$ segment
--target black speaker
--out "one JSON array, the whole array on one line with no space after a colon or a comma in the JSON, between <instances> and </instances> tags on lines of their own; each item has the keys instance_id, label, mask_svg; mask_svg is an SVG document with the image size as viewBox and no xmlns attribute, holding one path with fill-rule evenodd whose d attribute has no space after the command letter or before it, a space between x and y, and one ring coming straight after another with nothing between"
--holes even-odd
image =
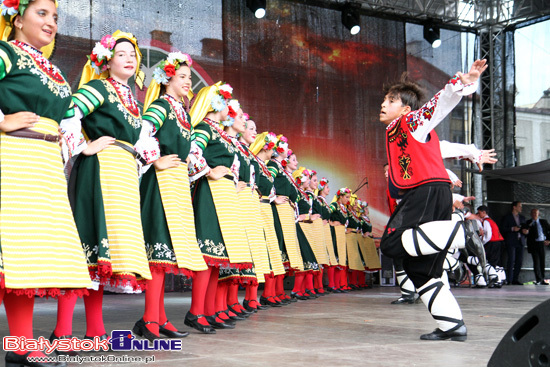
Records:
<instances>
[{"instance_id":1,"label":"black speaker","mask_svg":"<svg viewBox=\"0 0 550 367\"><path fill-rule=\"evenodd\" d=\"M489 360L488 367L550 367L550 299L543 302L531 310L518 321L506 334L500 342Z\"/></svg>"}]
</instances>

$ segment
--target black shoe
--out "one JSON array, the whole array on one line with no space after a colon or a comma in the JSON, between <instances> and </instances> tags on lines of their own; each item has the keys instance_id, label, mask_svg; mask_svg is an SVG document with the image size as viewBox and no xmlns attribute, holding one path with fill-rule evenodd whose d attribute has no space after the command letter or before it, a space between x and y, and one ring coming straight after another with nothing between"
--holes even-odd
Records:
<instances>
[{"instance_id":1,"label":"black shoe","mask_svg":"<svg viewBox=\"0 0 550 367\"><path fill-rule=\"evenodd\" d=\"M206 317L203 315L194 315L192 314L188 311L184 319L184 324L201 332L207 334L215 334L216 332L212 326L208 325L204 325L198 322L198 319L202 317Z\"/></svg>"},{"instance_id":2,"label":"black shoe","mask_svg":"<svg viewBox=\"0 0 550 367\"><path fill-rule=\"evenodd\" d=\"M212 327L216 329L234 329L235 327L235 325L234 324L230 324L224 321L225 322L220 322L222 323L216 321L216 316L212 315L213 316L205 316L205 318Z\"/></svg>"},{"instance_id":3,"label":"black shoe","mask_svg":"<svg viewBox=\"0 0 550 367\"><path fill-rule=\"evenodd\" d=\"M54 340L65 339L70 339L74 336L70 335L66 335L60 336L59 337L54 334L54 332L53 331L51 335L49 338L50 343L53 343ZM60 351L56 349L55 352L58 355L77 356L80 354L75 351L71 350L72 351Z\"/></svg>"},{"instance_id":4,"label":"black shoe","mask_svg":"<svg viewBox=\"0 0 550 367\"><path fill-rule=\"evenodd\" d=\"M262 296L260 298L260 304L265 306L276 307L282 307L282 304L277 302L273 299L273 297L266 298Z\"/></svg>"},{"instance_id":5,"label":"black shoe","mask_svg":"<svg viewBox=\"0 0 550 367\"><path fill-rule=\"evenodd\" d=\"M538 284L543 285L549 285L549 283L545 281L542 281Z\"/></svg>"},{"instance_id":6,"label":"black shoe","mask_svg":"<svg viewBox=\"0 0 550 367\"><path fill-rule=\"evenodd\" d=\"M32 367L65 367L67 364L64 362L29 362L27 359L31 352L27 352L26 354L20 355L12 351L8 351L5 356L5 367L26 367L24 366Z\"/></svg>"},{"instance_id":7,"label":"black shoe","mask_svg":"<svg viewBox=\"0 0 550 367\"><path fill-rule=\"evenodd\" d=\"M156 339L160 339L160 336L157 336L146 327L147 324L157 324L158 326L158 322L151 321L145 322L141 317L135 324L132 330L133 333L141 337L145 337L147 339L151 342L152 342Z\"/></svg>"},{"instance_id":8,"label":"black shoe","mask_svg":"<svg viewBox=\"0 0 550 367\"><path fill-rule=\"evenodd\" d=\"M280 299L280 302L283 306L288 305L292 303L291 300L284 298Z\"/></svg>"},{"instance_id":9,"label":"black shoe","mask_svg":"<svg viewBox=\"0 0 550 367\"><path fill-rule=\"evenodd\" d=\"M344 288L340 288L339 291L340 289L340 293L348 293L351 291Z\"/></svg>"},{"instance_id":10,"label":"black shoe","mask_svg":"<svg viewBox=\"0 0 550 367\"><path fill-rule=\"evenodd\" d=\"M289 303L293 303L297 302L297 299L292 298L291 296L290 300L285 293L281 294L277 296L281 301L285 300L289 302Z\"/></svg>"},{"instance_id":11,"label":"black shoe","mask_svg":"<svg viewBox=\"0 0 550 367\"><path fill-rule=\"evenodd\" d=\"M334 292L334 288L330 287L325 287L327 288L324 288L326 292L330 293Z\"/></svg>"},{"instance_id":12,"label":"black shoe","mask_svg":"<svg viewBox=\"0 0 550 367\"><path fill-rule=\"evenodd\" d=\"M104 335L98 336L98 337L100 341L105 340L109 340L110 338L111 337L107 334L102 334ZM83 338L83 339L88 340L94 340L95 336L91 337L86 335ZM111 345L109 342L109 351L112 351Z\"/></svg>"},{"instance_id":13,"label":"black shoe","mask_svg":"<svg viewBox=\"0 0 550 367\"><path fill-rule=\"evenodd\" d=\"M246 318L245 316L241 316L235 313L235 316L230 316L229 313L230 312L229 308L222 312L224 313L232 320L238 321L243 320L247 319Z\"/></svg>"},{"instance_id":14,"label":"black shoe","mask_svg":"<svg viewBox=\"0 0 550 367\"><path fill-rule=\"evenodd\" d=\"M309 299L309 298L303 295L301 295L295 292L291 292L290 296L291 296L292 299L305 300Z\"/></svg>"},{"instance_id":15,"label":"black shoe","mask_svg":"<svg viewBox=\"0 0 550 367\"><path fill-rule=\"evenodd\" d=\"M219 311L214 313L214 318L216 317L223 321L223 323L231 325L235 325L236 324L236 320L231 319L224 311ZM220 317L220 314L224 314L229 317L227 319L223 318Z\"/></svg>"},{"instance_id":16,"label":"black shoe","mask_svg":"<svg viewBox=\"0 0 550 367\"><path fill-rule=\"evenodd\" d=\"M401 297L396 300L393 301L389 304L413 304L415 303L414 296L412 297Z\"/></svg>"},{"instance_id":17,"label":"black shoe","mask_svg":"<svg viewBox=\"0 0 550 367\"><path fill-rule=\"evenodd\" d=\"M465 325L461 325L458 329L451 331L446 332L439 329L440 328L435 329L432 333L420 335L420 340L445 340L449 339L453 341L467 341L467 330Z\"/></svg>"},{"instance_id":18,"label":"black shoe","mask_svg":"<svg viewBox=\"0 0 550 367\"><path fill-rule=\"evenodd\" d=\"M318 289L315 289L316 294L320 296L325 296L327 294L324 290L324 288L323 290L322 288L323 292L320 292L321 289L320 288L316 288Z\"/></svg>"},{"instance_id":19,"label":"black shoe","mask_svg":"<svg viewBox=\"0 0 550 367\"><path fill-rule=\"evenodd\" d=\"M239 305L239 303L235 303L232 305L228 306L228 310L234 313L239 316L247 318L255 312L250 312L244 309L241 311L237 311L234 307L237 305Z\"/></svg>"},{"instance_id":20,"label":"black shoe","mask_svg":"<svg viewBox=\"0 0 550 367\"><path fill-rule=\"evenodd\" d=\"M243 300L243 306L246 311L253 313L255 313L259 310L255 307L253 307L249 305L249 301L247 300Z\"/></svg>"},{"instance_id":21,"label":"black shoe","mask_svg":"<svg viewBox=\"0 0 550 367\"><path fill-rule=\"evenodd\" d=\"M319 296L311 290L310 289L306 289L306 293L309 298L313 299L316 298L314 299L321 297Z\"/></svg>"},{"instance_id":22,"label":"black shoe","mask_svg":"<svg viewBox=\"0 0 550 367\"><path fill-rule=\"evenodd\" d=\"M169 321L167 320L164 324L160 325L159 326L159 333L164 335L169 338L181 338L189 336L189 332L183 331L173 331L165 328Z\"/></svg>"},{"instance_id":23,"label":"black shoe","mask_svg":"<svg viewBox=\"0 0 550 367\"><path fill-rule=\"evenodd\" d=\"M522 285L524 284L518 281L512 281L511 284L514 285Z\"/></svg>"}]
</instances>

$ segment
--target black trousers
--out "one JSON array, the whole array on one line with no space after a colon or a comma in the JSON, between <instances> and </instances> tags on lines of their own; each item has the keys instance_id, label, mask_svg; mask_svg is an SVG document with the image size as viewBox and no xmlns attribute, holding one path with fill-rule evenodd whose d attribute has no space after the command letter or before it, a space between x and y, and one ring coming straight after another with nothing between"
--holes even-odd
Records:
<instances>
[{"instance_id":1,"label":"black trousers","mask_svg":"<svg viewBox=\"0 0 550 367\"><path fill-rule=\"evenodd\" d=\"M545 247L543 241L535 241L530 247L531 253L533 260L534 270L537 283L538 282L544 281L545 277Z\"/></svg>"},{"instance_id":2,"label":"black trousers","mask_svg":"<svg viewBox=\"0 0 550 367\"><path fill-rule=\"evenodd\" d=\"M494 267L501 266L501 254L503 245L503 241L496 241L494 242L487 242L484 246L486 254L486 259L489 264Z\"/></svg>"},{"instance_id":3,"label":"black trousers","mask_svg":"<svg viewBox=\"0 0 550 367\"><path fill-rule=\"evenodd\" d=\"M387 257L403 259L403 268L415 286L420 287L433 278L438 278L442 276L444 259L445 261L446 251L424 256L412 257L404 250L401 240L401 236L405 230L417 227L422 224L427 222L451 219L452 209L452 196L449 184L445 183L430 183L408 190L389 220L381 240L380 249Z\"/></svg>"}]
</instances>

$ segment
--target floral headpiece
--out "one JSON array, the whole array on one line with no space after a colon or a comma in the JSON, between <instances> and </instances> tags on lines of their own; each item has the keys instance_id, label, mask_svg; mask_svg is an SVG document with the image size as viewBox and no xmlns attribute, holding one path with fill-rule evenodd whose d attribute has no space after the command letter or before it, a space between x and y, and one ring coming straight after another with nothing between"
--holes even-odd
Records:
<instances>
[{"instance_id":1,"label":"floral headpiece","mask_svg":"<svg viewBox=\"0 0 550 367\"><path fill-rule=\"evenodd\" d=\"M243 117L245 121L251 120L250 119L250 117L248 113L243 113Z\"/></svg>"},{"instance_id":2,"label":"floral headpiece","mask_svg":"<svg viewBox=\"0 0 550 367\"><path fill-rule=\"evenodd\" d=\"M14 27L13 21L17 15L23 16L31 1L32 0L0 0L0 40L7 41ZM44 58L49 58L53 52L55 45L55 40L40 49ZM54 1L56 9L58 6L58 0Z\"/></svg>"},{"instance_id":3,"label":"floral headpiece","mask_svg":"<svg viewBox=\"0 0 550 367\"><path fill-rule=\"evenodd\" d=\"M25 11L29 5L30 0L3 0L0 5L1 15L5 17L6 22L10 22L12 16L19 15L23 16ZM56 7L58 6L58 2L55 0Z\"/></svg>"},{"instance_id":4,"label":"floral headpiece","mask_svg":"<svg viewBox=\"0 0 550 367\"><path fill-rule=\"evenodd\" d=\"M329 182L327 178L324 177L319 181L318 186L318 190L320 190L320 191L324 189Z\"/></svg>"},{"instance_id":5,"label":"floral headpiece","mask_svg":"<svg viewBox=\"0 0 550 367\"><path fill-rule=\"evenodd\" d=\"M187 66L192 67L193 62L191 56L187 54L180 52L170 52L167 58L159 63L158 67L154 70L153 75L154 80L159 84L167 85L171 77L175 75L176 70L178 70L182 64L186 64Z\"/></svg>"},{"instance_id":6,"label":"floral headpiece","mask_svg":"<svg viewBox=\"0 0 550 367\"><path fill-rule=\"evenodd\" d=\"M351 194L351 190L350 189L346 187L347 188L342 188L338 190L336 195L339 197L339 196L343 196L347 194Z\"/></svg>"},{"instance_id":7,"label":"floral headpiece","mask_svg":"<svg viewBox=\"0 0 550 367\"><path fill-rule=\"evenodd\" d=\"M317 175L317 172L315 170L311 169L310 171L309 169L309 176L310 180L313 176Z\"/></svg>"},{"instance_id":8,"label":"floral headpiece","mask_svg":"<svg viewBox=\"0 0 550 367\"><path fill-rule=\"evenodd\" d=\"M274 148L277 142L277 138L275 134L276 133L270 132L264 137L265 144L262 149L265 150L270 150Z\"/></svg>"},{"instance_id":9,"label":"floral headpiece","mask_svg":"<svg viewBox=\"0 0 550 367\"><path fill-rule=\"evenodd\" d=\"M276 153L280 154L286 152L284 151L288 151L288 140L285 136L281 135L278 137L278 141L276 144Z\"/></svg>"},{"instance_id":10,"label":"floral headpiece","mask_svg":"<svg viewBox=\"0 0 550 367\"><path fill-rule=\"evenodd\" d=\"M237 116L237 111L241 108L239 102L235 99L231 99L228 104L228 110L229 108L228 116L227 120L221 122L224 126L229 127L233 125L235 121L235 117Z\"/></svg>"},{"instance_id":11,"label":"floral headpiece","mask_svg":"<svg viewBox=\"0 0 550 367\"><path fill-rule=\"evenodd\" d=\"M290 149L288 149L287 152L287 157L289 157L295 153Z\"/></svg>"},{"instance_id":12,"label":"floral headpiece","mask_svg":"<svg viewBox=\"0 0 550 367\"><path fill-rule=\"evenodd\" d=\"M111 35L106 35L97 43L88 57L88 61L84 67L79 84L79 88L84 84L95 79L105 79L109 76L109 72L107 70L107 64L114 54L114 49L117 42L122 39L129 41L133 46L135 50L137 64L135 74L135 82L140 89L143 88L143 84L145 75L140 69L142 59L142 55L138 45L138 41L134 35L130 33L117 30Z\"/></svg>"},{"instance_id":13,"label":"floral headpiece","mask_svg":"<svg viewBox=\"0 0 550 367\"><path fill-rule=\"evenodd\" d=\"M307 180L310 176L310 171L303 167L301 167L295 171L292 175L297 184L300 185Z\"/></svg>"},{"instance_id":14,"label":"floral headpiece","mask_svg":"<svg viewBox=\"0 0 550 367\"><path fill-rule=\"evenodd\" d=\"M212 97L211 104L212 109L217 112L222 111L227 105L226 100L232 99L233 88L228 84L222 84L218 89L217 94Z\"/></svg>"}]
</instances>

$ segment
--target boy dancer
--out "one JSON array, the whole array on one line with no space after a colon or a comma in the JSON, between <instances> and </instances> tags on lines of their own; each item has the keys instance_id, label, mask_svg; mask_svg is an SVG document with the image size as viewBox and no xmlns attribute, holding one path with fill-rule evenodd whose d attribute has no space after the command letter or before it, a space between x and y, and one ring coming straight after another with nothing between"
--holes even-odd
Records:
<instances>
[{"instance_id":1,"label":"boy dancer","mask_svg":"<svg viewBox=\"0 0 550 367\"><path fill-rule=\"evenodd\" d=\"M452 221L452 197L449 178L443 164L438 138L434 129L458 103L463 95L469 95L477 89L477 81L486 67L486 60L476 60L467 74L457 73L440 92L420 108L421 91L418 85L404 79L388 88L380 111L380 121L387 125L386 142L389 166L389 187L391 196L402 200L390 218L382 238L381 249L386 256L403 259L404 269L416 287L422 301L439 325L432 333L421 335L422 340L446 340L466 341L467 334L460 308L449 288L445 287L440 279L446 254L449 249L465 247L466 242L477 252L482 245L478 238L464 225L463 218L455 215Z\"/></svg>"}]
</instances>

